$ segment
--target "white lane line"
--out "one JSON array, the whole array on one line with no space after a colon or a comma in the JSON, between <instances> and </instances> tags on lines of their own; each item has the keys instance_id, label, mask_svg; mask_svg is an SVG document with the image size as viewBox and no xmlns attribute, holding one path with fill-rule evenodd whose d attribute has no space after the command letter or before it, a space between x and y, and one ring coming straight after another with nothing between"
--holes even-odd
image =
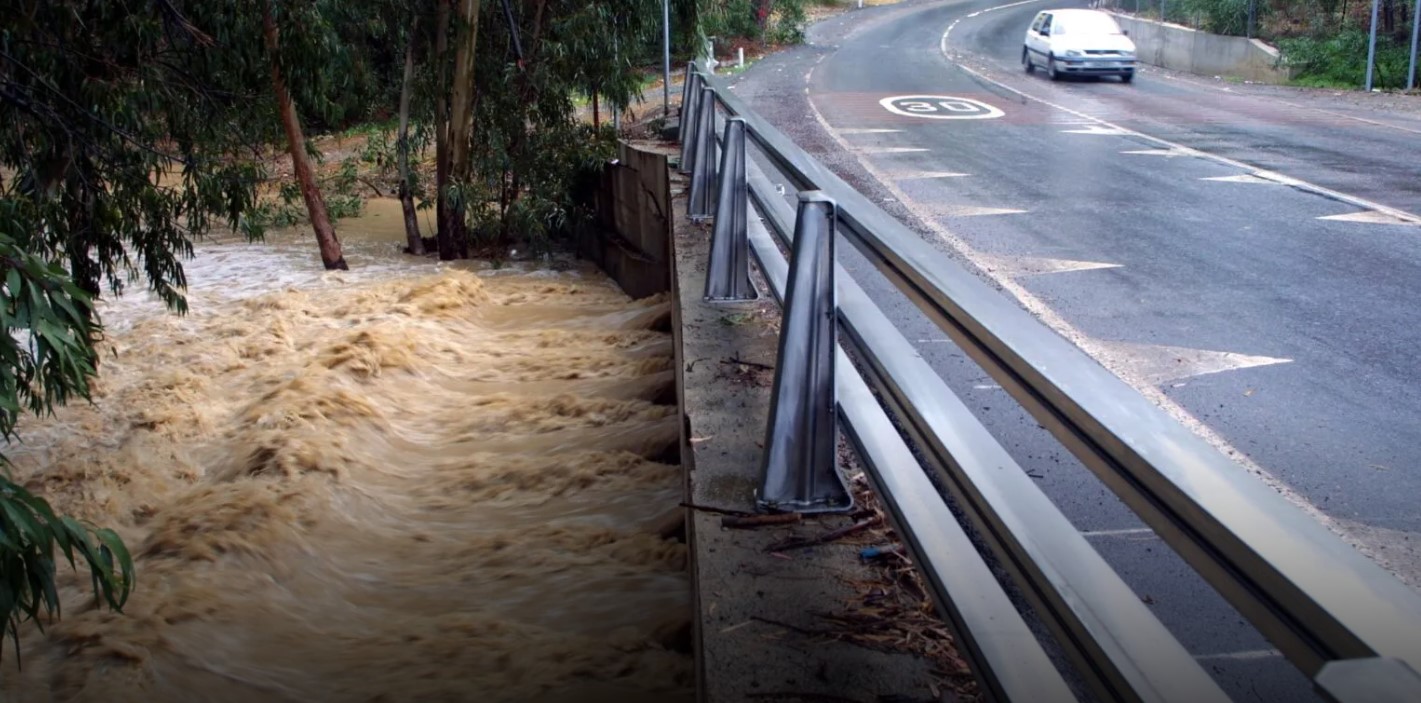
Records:
<instances>
[{"instance_id":1,"label":"white lane line","mask_svg":"<svg viewBox=\"0 0 1421 703\"><path fill-rule=\"evenodd\" d=\"M1256 176L1314 194L1354 205L1369 210L1374 210L1411 223L1421 224L1421 216L1413 213L1338 191L1272 171L1260 169L1241 161L1202 151L1121 126L1100 118L1058 104L1007 85L961 63L954 62L948 52L948 38L959 20L953 22L942 35L939 48L944 58L964 71L1024 98L1073 115L1108 128L1119 130L1121 134L1136 137L1191 156L1210 160L1242 170L1253 172ZM991 9L1000 9L1025 3L1013 3ZM1146 152L1121 152L1126 153L1150 153Z\"/></svg>"},{"instance_id":2,"label":"white lane line","mask_svg":"<svg viewBox=\"0 0 1421 703\"><path fill-rule=\"evenodd\" d=\"M1124 136L1128 133L1113 128L1103 127L1099 125L1091 125L1082 129L1062 130L1062 133L1071 134L1097 135L1104 136Z\"/></svg>"},{"instance_id":3,"label":"white lane line","mask_svg":"<svg viewBox=\"0 0 1421 703\"><path fill-rule=\"evenodd\" d=\"M945 205L941 206L928 206L932 215L940 217L969 217L1016 214L1022 214L1028 211L1019 209L987 207L963 205Z\"/></svg>"},{"instance_id":4,"label":"white lane line","mask_svg":"<svg viewBox=\"0 0 1421 703\"><path fill-rule=\"evenodd\" d=\"M1200 180L1220 182L1255 184L1265 184L1278 185L1275 181L1260 178L1251 174L1242 174L1238 175L1200 178Z\"/></svg>"},{"instance_id":5,"label":"white lane line","mask_svg":"<svg viewBox=\"0 0 1421 703\"><path fill-rule=\"evenodd\" d=\"M935 172L920 171L916 172L905 172L892 174L898 180L930 179L947 178L966 177L971 174L955 172Z\"/></svg>"},{"instance_id":6,"label":"white lane line","mask_svg":"<svg viewBox=\"0 0 1421 703\"><path fill-rule=\"evenodd\" d=\"M903 130L895 129L871 128L845 128L838 131L842 134L880 134L899 133Z\"/></svg>"},{"instance_id":7,"label":"white lane line","mask_svg":"<svg viewBox=\"0 0 1421 703\"><path fill-rule=\"evenodd\" d=\"M1253 650L1211 654L1195 656L1196 661L1225 660L1248 661L1274 658L1283 656L1280 650L1272 649L1264 649L1262 650Z\"/></svg>"},{"instance_id":8,"label":"white lane line","mask_svg":"<svg viewBox=\"0 0 1421 703\"><path fill-rule=\"evenodd\" d=\"M1082 531L1081 535L1088 538L1099 537L1112 537L1123 536L1146 535L1154 535L1154 531L1149 528L1130 528L1128 529L1102 530L1090 531Z\"/></svg>"},{"instance_id":9,"label":"white lane line","mask_svg":"<svg viewBox=\"0 0 1421 703\"><path fill-rule=\"evenodd\" d=\"M925 152L929 150L925 148L897 147L852 147L847 150L868 154L886 154L909 153Z\"/></svg>"},{"instance_id":10,"label":"white lane line","mask_svg":"<svg viewBox=\"0 0 1421 703\"><path fill-rule=\"evenodd\" d=\"M1160 156L1170 158L1182 156L1193 156L1189 152L1181 149L1164 148L1164 149L1127 150L1120 153L1130 155L1141 155Z\"/></svg>"},{"instance_id":11,"label":"white lane line","mask_svg":"<svg viewBox=\"0 0 1421 703\"><path fill-rule=\"evenodd\" d=\"M1248 368L1290 363L1292 359L1248 355L1231 352L1173 346L1141 344L1115 341L1095 340L1097 344L1107 350L1114 361L1127 368L1132 376L1157 385L1168 381Z\"/></svg>"},{"instance_id":12,"label":"white lane line","mask_svg":"<svg viewBox=\"0 0 1421 703\"><path fill-rule=\"evenodd\" d=\"M1376 224L1410 226L1417 226L1421 223L1398 218L1389 213L1375 210L1367 210L1365 211L1319 217L1315 219L1370 224Z\"/></svg>"},{"instance_id":13,"label":"white lane line","mask_svg":"<svg viewBox=\"0 0 1421 703\"><path fill-rule=\"evenodd\" d=\"M1194 416L1153 384L1144 379L1132 376L1125 370L1109 369L1115 374L1158 407L1288 500L1310 517L1368 555L1373 552L1339 528L1335 521L1290 487L1232 445L1217 432ZM987 272L994 282L1017 299L1028 312L1108 368L1109 352L1105 347L1078 330L1039 298L1010 277ZM934 218L915 213L924 224L935 232L949 247L986 272L982 255ZM913 202L896 182L867 159L855 157L859 165L910 210L914 210ZM830 126L810 95L807 102L821 128L847 153L856 153L851 145Z\"/></svg>"},{"instance_id":14,"label":"white lane line","mask_svg":"<svg viewBox=\"0 0 1421 703\"><path fill-rule=\"evenodd\" d=\"M1122 265L1110 263L1047 258L995 255L983 255L983 260L992 272L1011 277L1018 277L1103 269L1118 268Z\"/></svg>"},{"instance_id":15,"label":"white lane line","mask_svg":"<svg viewBox=\"0 0 1421 703\"><path fill-rule=\"evenodd\" d=\"M968 16L974 16L978 14L982 14L1009 8L1028 4L1039 1L1041 0L1020 0L1022 1L991 7Z\"/></svg>"}]
</instances>

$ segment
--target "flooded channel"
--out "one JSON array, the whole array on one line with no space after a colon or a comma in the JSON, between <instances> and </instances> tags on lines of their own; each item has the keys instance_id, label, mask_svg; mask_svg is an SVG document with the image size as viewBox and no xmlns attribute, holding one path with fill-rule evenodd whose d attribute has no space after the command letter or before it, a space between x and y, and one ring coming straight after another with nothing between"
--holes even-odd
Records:
<instances>
[{"instance_id":1,"label":"flooded channel","mask_svg":"<svg viewBox=\"0 0 1421 703\"><path fill-rule=\"evenodd\" d=\"M353 271L324 273L306 233L275 233L266 244L208 242L188 265L190 314L165 314L152 297L134 292L103 308L110 341L92 405L76 404L47 419L21 422L23 444L10 447L17 477L64 511L118 530L137 557L138 585L123 615L91 608L86 578L62 566L64 617L40 634L30 623L21 638L22 670L7 645L0 675L0 701L689 701L693 662L681 645L690 611L685 546L658 534L658 525L680 499L682 475L668 460L676 443L666 299L631 301L603 276L585 268L557 271L437 264L397 254L401 233L397 203L377 200L361 218L338 225Z\"/></svg>"}]
</instances>

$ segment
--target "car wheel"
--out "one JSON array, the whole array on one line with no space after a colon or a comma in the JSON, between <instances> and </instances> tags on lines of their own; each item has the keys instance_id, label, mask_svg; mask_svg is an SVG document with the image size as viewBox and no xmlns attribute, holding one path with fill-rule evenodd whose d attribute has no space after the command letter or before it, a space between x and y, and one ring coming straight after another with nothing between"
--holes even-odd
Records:
<instances>
[{"instance_id":1,"label":"car wheel","mask_svg":"<svg viewBox=\"0 0 1421 703\"><path fill-rule=\"evenodd\" d=\"M1057 70L1054 56L1048 56L1047 71L1048 78L1053 81L1058 81L1061 79L1061 75Z\"/></svg>"},{"instance_id":2,"label":"car wheel","mask_svg":"<svg viewBox=\"0 0 1421 703\"><path fill-rule=\"evenodd\" d=\"M1121 74L1120 79L1122 83L1131 83L1134 77L1134 73L1133 72L1129 73Z\"/></svg>"},{"instance_id":3,"label":"car wheel","mask_svg":"<svg viewBox=\"0 0 1421 703\"><path fill-rule=\"evenodd\" d=\"M1027 74L1033 73L1035 68L1034 64L1031 59L1029 49L1024 47L1022 54L1022 62L1024 70Z\"/></svg>"}]
</instances>

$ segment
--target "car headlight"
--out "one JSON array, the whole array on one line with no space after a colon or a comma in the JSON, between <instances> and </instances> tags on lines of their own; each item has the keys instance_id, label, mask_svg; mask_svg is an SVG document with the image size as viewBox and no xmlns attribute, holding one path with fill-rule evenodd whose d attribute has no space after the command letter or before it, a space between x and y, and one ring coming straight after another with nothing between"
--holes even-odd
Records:
<instances>
[{"instance_id":1,"label":"car headlight","mask_svg":"<svg viewBox=\"0 0 1421 703\"><path fill-rule=\"evenodd\" d=\"M1122 58L1131 59L1136 58L1135 52L1131 51L1121 51L1120 54Z\"/></svg>"},{"instance_id":2,"label":"car headlight","mask_svg":"<svg viewBox=\"0 0 1421 703\"><path fill-rule=\"evenodd\" d=\"M1070 57L1079 57L1083 55L1081 51L1072 49L1065 52L1065 56Z\"/></svg>"}]
</instances>

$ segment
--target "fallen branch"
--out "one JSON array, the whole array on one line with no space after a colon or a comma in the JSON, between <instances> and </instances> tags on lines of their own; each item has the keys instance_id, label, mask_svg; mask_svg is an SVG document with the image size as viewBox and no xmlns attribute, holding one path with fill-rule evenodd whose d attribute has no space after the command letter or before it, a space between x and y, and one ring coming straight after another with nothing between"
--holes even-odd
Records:
<instances>
[{"instance_id":1,"label":"fallen branch","mask_svg":"<svg viewBox=\"0 0 1421 703\"><path fill-rule=\"evenodd\" d=\"M742 516L748 516L755 515L755 513L730 509L726 509L702 505L686 502L680 502L679 507L687 508L693 510L723 515Z\"/></svg>"},{"instance_id":2,"label":"fallen branch","mask_svg":"<svg viewBox=\"0 0 1421 703\"><path fill-rule=\"evenodd\" d=\"M774 366L761 363L744 360L739 358L738 354L727 359L721 360L721 364L736 364L766 370L775 370Z\"/></svg>"},{"instance_id":3,"label":"fallen branch","mask_svg":"<svg viewBox=\"0 0 1421 703\"><path fill-rule=\"evenodd\" d=\"M377 197L385 197L383 192L376 184L364 177L357 177L358 180L368 186L376 193Z\"/></svg>"},{"instance_id":4,"label":"fallen branch","mask_svg":"<svg viewBox=\"0 0 1421 703\"><path fill-rule=\"evenodd\" d=\"M745 529L765 526L795 524L802 520L800 513L777 513L773 514L738 516L729 516L722 518L721 526L726 528Z\"/></svg>"},{"instance_id":5,"label":"fallen branch","mask_svg":"<svg viewBox=\"0 0 1421 703\"><path fill-rule=\"evenodd\" d=\"M875 516L811 538L798 538L784 541L767 547L765 551L783 551L791 549L797 549L829 543L843 538L877 525L882 523L881 517Z\"/></svg>"},{"instance_id":6,"label":"fallen branch","mask_svg":"<svg viewBox=\"0 0 1421 703\"><path fill-rule=\"evenodd\" d=\"M830 631L806 628L794 625L788 623L759 616L751 616L750 620L753 620L783 628L798 633L811 636L818 636L835 637L836 633Z\"/></svg>"}]
</instances>

